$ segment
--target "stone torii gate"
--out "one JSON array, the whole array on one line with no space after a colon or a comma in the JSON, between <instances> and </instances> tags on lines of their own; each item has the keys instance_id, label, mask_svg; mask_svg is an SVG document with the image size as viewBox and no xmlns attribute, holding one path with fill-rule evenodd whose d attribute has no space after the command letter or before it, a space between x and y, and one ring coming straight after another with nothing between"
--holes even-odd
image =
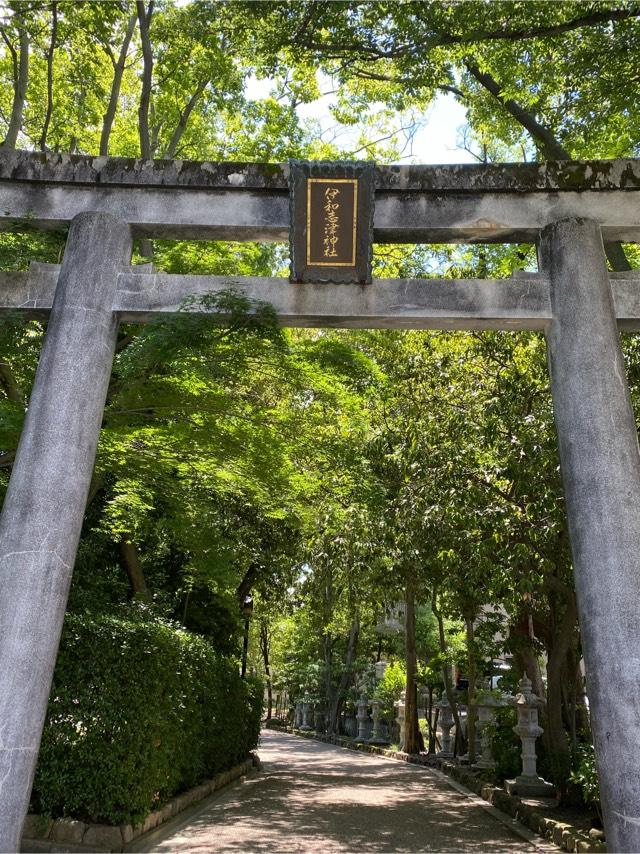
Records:
<instances>
[{"instance_id":1,"label":"stone torii gate","mask_svg":"<svg viewBox=\"0 0 640 854\"><path fill-rule=\"evenodd\" d=\"M126 160L7 152L0 154L0 228L70 228L62 265L33 264L27 273L0 273L0 310L49 317L47 333L0 523L0 850L17 851L28 804L60 634L92 470L119 322L141 322L177 309L185 297L235 286L244 295L272 303L283 325L363 328L544 330L547 337L551 380L607 838L611 851L640 851L640 455L619 340L619 329L640 330L640 278L636 272L608 274L602 241L640 241L640 160L499 165L379 167L373 236L377 242L538 242L541 272L502 280L379 280L369 284L292 284L283 279L171 275L130 268L131 236L282 241L289 237L287 166Z\"/></svg>"}]
</instances>

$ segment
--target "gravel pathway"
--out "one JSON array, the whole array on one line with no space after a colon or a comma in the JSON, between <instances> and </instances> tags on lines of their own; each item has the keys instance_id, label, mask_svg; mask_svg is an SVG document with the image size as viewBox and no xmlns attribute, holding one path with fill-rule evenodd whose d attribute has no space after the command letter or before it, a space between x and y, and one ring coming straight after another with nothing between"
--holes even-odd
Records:
<instances>
[{"instance_id":1,"label":"gravel pathway","mask_svg":"<svg viewBox=\"0 0 640 854\"><path fill-rule=\"evenodd\" d=\"M202 803L188 818L178 818L146 837L144 850L159 852L200 852L223 851L266 852L412 852L533 851L537 848L511 832L478 803L451 789L445 781L427 769L368 754L360 754L312 740L268 730L262 733L259 753L265 769L257 775Z\"/></svg>"}]
</instances>

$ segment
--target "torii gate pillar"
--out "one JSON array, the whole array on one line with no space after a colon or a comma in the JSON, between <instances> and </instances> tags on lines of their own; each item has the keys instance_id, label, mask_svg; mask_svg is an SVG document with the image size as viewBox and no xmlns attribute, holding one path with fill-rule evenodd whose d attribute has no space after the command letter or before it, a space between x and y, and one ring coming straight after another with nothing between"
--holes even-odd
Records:
<instances>
[{"instance_id":1,"label":"torii gate pillar","mask_svg":"<svg viewBox=\"0 0 640 854\"><path fill-rule=\"evenodd\" d=\"M608 850L620 852L640 852L640 704L638 698L640 682L640 455L637 430L628 388L616 320L616 316L599 224L586 219L565 219L547 226L541 234L541 263L551 282L552 321L547 334L552 391L573 560L589 697Z\"/></svg>"},{"instance_id":2,"label":"torii gate pillar","mask_svg":"<svg viewBox=\"0 0 640 854\"><path fill-rule=\"evenodd\" d=\"M107 213L81 213L72 221L47 331L0 523L0 576L3 590L0 599L0 708L0 851L19 851L22 828L28 805L60 636L93 467L116 342L118 320L112 309L118 273L131 259L130 227Z\"/></svg>"}]
</instances>

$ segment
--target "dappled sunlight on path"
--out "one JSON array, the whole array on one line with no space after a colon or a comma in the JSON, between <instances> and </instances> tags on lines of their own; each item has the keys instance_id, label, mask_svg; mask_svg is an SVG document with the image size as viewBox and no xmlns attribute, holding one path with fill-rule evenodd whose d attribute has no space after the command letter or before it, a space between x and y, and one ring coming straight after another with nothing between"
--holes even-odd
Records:
<instances>
[{"instance_id":1,"label":"dappled sunlight on path","mask_svg":"<svg viewBox=\"0 0 640 854\"><path fill-rule=\"evenodd\" d=\"M263 731L259 751L265 769L251 780L205 802L185 823L156 833L144 850L163 852L200 852L220 850L268 852L340 852L361 851L438 852L535 850L524 840L514 835L474 802L456 792L429 770L366 754L357 754L337 747L272 731Z\"/></svg>"}]
</instances>

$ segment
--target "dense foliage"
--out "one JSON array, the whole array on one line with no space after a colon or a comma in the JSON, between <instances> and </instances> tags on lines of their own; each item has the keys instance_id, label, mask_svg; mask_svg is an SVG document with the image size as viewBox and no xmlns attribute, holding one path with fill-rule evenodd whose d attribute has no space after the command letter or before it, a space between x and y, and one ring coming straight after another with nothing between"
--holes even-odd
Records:
<instances>
[{"instance_id":1,"label":"dense foliage","mask_svg":"<svg viewBox=\"0 0 640 854\"><path fill-rule=\"evenodd\" d=\"M138 821L173 795L241 761L257 746L262 702L262 685L241 680L236 667L221 656L203 639L133 612L127 618L67 615L53 686L33 794L33 807L37 812L58 816L69 815L93 821L116 824Z\"/></svg>"},{"instance_id":2,"label":"dense foliage","mask_svg":"<svg viewBox=\"0 0 640 854\"><path fill-rule=\"evenodd\" d=\"M131 799L135 813L209 769L211 744L165 768L165 752L180 736L162 724L160 737L144 699L179 677L146 650L161 645L172 662L198 669L214 652L237 657L241 643L240 605L249 593L256 599L249 664L266 675L271 713L274 688L286 702L306 695L326 705L330 728L361 685L373 691L372 664L382 658L392 663L381 689L387 715L404 679L410 702L419 687L429 704L443 691L453 697L452 666L467 676L469 703L501 654L512 662L511 688L525 670L547 703L543 718L546 763L564 795L572 772L590 801L596 797L577 614L543 338L539 334L282 331L267 306L249 304L230 291L207 301L231 318L223 327L190 311L160 324L122 328L69 606L65 650L80 644L77 662L62 652L36 793L42 808L99 816L98 792L112 818L126 814L118 793L105 794L106 777L82 769L94 753L107 769L116 756L103 733L118 729L118 761L131 768L130 750L147 768ZM0 128L4 147L100 155L277 161L292 157L362 157L401 162L433 103L446 95L467 111L459 145L479 161L638 156L640 147L636 86L640 9L634 2L264 2L5 2L0 17ZM515 270L536 270L534 246L375 246L374 271L380 277L507 277ZM10 317L0 331L0 472L3 491L10 473L46 325ZM138 240L134 261L151 258L160 271L235 275L286 275L286 252L279 245ZM60 261L65 234L0 234L0 263L4 269L26 269L30 260ZM110 681L89 728L74 704L91 681L95 644L123 682ZM624 348L634 407L640 413L640 356L635 336L625 337ZM391 603L405 603L407 635L376 631ZM506 710L500 720L501 772L514 771L514 744ZM606 252L615 270L639 265L638 247L613 245ZM305 117L320 95L327 93L332 124ZM144 603L148 619L131 623L120 616L129 599ZM200 686L179 684L197 713ZM57 739L78 757L66 766ZM169 623L198 634L200 641L169 628ZM127 639L137 632L142 642L135 651Z\"/></svg>"}]
</instances>

